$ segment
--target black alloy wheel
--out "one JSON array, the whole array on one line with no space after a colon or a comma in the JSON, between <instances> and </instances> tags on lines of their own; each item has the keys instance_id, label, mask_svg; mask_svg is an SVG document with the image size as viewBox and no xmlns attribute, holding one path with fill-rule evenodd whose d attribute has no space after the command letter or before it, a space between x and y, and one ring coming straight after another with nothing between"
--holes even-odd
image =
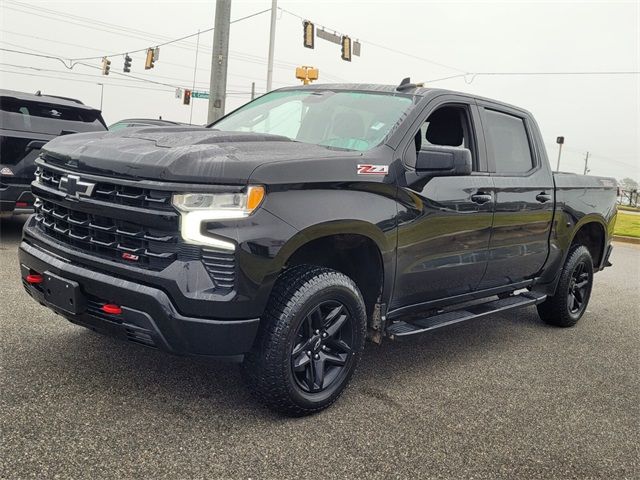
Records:
<instances>
[{"instance_id":1,"label":"black alloy wheel","mask_svg":"<svg viewBox=\"0 0 640 480\"><path fill-rule=\"evenodd\" d=\"M563 266L557 286L554 294L536 307L542 320L551 325L562 327L570 327L575 325L585 312L590 298L593 282L593 262L590 252L584 245L574 245L571 249Z\"/></svg>"},{"instance_id":2,"label":"black alloy wheel","mask_svg":"<svg viewBox=\"0 0 640 480\"><path fill-rule=\"evenodd\" d=\"M586 306L586 302L591 284L591 274L585 260L578 262L572 273L567 295L567 303L569 311L573 315L579 314Z\"/></svg>"},{"instance_id":3,"label":"black alloy wheel","mask_svg":"<svg viewBox=\"0 0 640 480\"><path fill-rule=\"evenodd\" d=\"M297 385L305 392L314 393L320 392L331 386L338 379L345 374L352 351L352 344L354 335L352 318L350 312L340 301L328 300L319 304L306 315L298 328L291 354L291 368Z\"/></svg>"},{"instance_id":4,"label":"black alloy wheel","mask_svg":"<svg viewBox=\"0 0 640 480\"><path fill-rule=\"evenodd\" d=\"M366 309L362 295L355 283L347 275L328 268L308 265L300 265L289 268L282 273L273 289L252 350L246 354L243 364L243 375L252 393L266 405L276 411L295 416L311 414L325 409L338 399L347 386L355 370L363 351L366 337L367 319Z\"/></svg>"}]
</instances>

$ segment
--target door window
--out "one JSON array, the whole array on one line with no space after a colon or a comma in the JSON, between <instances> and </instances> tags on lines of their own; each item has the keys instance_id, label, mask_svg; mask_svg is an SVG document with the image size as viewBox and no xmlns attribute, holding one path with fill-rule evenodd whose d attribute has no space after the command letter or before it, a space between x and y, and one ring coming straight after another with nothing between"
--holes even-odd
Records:
<instances>
[{"instance_id":1,"label":"door window","mask_svg":"<svg viewBox=\"0 0 640 480\"><path fill-rule=\"evenodd\" d=\"M491 149L496 173L525 173L532 169L534 164L524 120L518 117L493 110L485 109L485 133Z\"/></svg>"},{"instance_id":2,"label":"door window","mask_svg":"<svg viewBox=\"0 0 640 480\"><path fill-rule=\"evenodd\" d=\"M439 108L429 115L415 135L414 140L415 149L409 148L406 157L407 164L411 166L415 166L416 156L417 152L429 145L440 146L451 146L455 147L466 148L470 150L473 158L473 170L477 171L477 163L474 145L471 137L469 116L467 108L461 105L447 105Z\"/></svg>"}]
</instances>

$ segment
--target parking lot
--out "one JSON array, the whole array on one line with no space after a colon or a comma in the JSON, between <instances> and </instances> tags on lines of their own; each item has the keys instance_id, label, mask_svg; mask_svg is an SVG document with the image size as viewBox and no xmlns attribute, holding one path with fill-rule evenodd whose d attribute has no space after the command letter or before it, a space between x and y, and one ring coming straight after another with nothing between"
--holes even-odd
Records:
<instances>
[{"instance_id":1,"label":"parking lot","mask_svg":"<svg viewBox=\"0 0 640 480\"><path fill-rule=\"evenodd\" d=\"M277 416L254 402L242 384L238 366L177 357L101 336L72 324L30 300L20 285L17 257L21 220L1 221L0 424L0 478L572 478L638 478L640 474L640 310L637 292L640 284L640 246L617 243L611 260L615 266L598 275L588 312L575 329L558 329L544 325L530 308L451 327L407 341L368 346L360 368L345 395L329 410L312 417L293 419Z\"/></svg>"}]
</instances>

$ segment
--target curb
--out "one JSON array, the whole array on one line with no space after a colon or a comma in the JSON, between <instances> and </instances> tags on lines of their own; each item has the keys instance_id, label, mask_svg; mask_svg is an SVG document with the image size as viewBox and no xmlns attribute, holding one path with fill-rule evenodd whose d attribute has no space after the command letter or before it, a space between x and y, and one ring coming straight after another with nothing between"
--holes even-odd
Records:
<instances>
[{"instance_id":1,"label":"curb","mask_svg":"<svg viewBox=\"0 0 640 480\"><path fill-rule=\"evenodd\" d=\"M615 241L625 243L636 244L640 244L640 238L636 237L622 236L613 235L613 241Z\"/></svg>"}]
</instances>

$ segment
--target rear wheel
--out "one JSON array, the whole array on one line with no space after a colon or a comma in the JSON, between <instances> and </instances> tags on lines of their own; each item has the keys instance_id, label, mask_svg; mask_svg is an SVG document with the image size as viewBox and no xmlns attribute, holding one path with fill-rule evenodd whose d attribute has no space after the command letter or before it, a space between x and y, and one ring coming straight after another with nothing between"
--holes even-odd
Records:
<instances>
[{"instance_id":1,"label":"rear wheel","mask_svg":"<svg viewBox=\"0 0 640 480\"><path fill-rule=\"evenodd\" d=\"M549 324L562 327L569 327L575 325L585 312L590 298L593 281L593 263L588 248L579 245L572 248L564 265L555 295L550 297L538 306L538 312L543 321Z\"/></svg>"},{"instance_id":2,"label":"rear wheel","mask_svg":"<svg viewBox=\"0 0 640 480\"><path fill-rule=\"evenodd\" d=\"M306 266L297 266L285 272L275 286L253 349L246 357L243 366L244 375L250 389L261 401L274 410L293 415L309 414L326 408L338 398L347 385L355 369L364 346L366 330L366 316L364 303L361 294L352 280L339 272L325 268Z\"/></svg>"}]
</instances>

